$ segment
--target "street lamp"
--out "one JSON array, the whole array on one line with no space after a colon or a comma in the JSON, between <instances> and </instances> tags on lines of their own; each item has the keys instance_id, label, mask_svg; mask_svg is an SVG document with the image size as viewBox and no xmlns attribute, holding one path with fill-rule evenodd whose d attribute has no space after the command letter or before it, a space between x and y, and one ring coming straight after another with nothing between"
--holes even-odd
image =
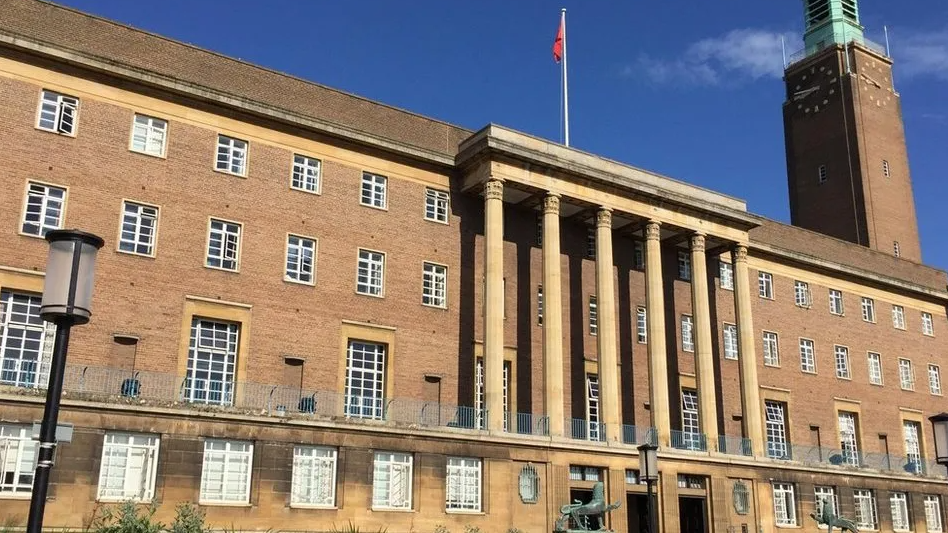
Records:
<instances>
[{"instance_id":1,"label":"street lamp","mask_svg":"<svg viewBox=\"0 0 948 533\"><path fill-rule=\"evenodd\" d=\"M65 363L71 326L88 323L90 314L96 254L104 243L103 239L95 235L77 230L56 230L46 233L46 239L50 244L40 314L43 320L54 323L57 327L43 419L40 430L38 457L33 483L27 533L41 533L49 480L50 470L54 463L55 437L65 370Z\"/></svg>"},{"instance_id":2,"label":"street lamp","mask_svg":"<svg viewBox=\"0 0 948 533\"><path fill-rule=\"evenodd\" d=\"M658 479L657 456L657 446L648 443L638 446L640 466L639 471L639 479L646 481L647 491L647 499L646 506L648 533L657 533L657 528L654 520L655 516L653 508L653 495L652 486Z\"/></svg>"},{"instance_id":3,"label":"street lamp","mask_svg":"<svg viewBox=\"0 0 948 533\"><path fill-rule=\"evenodd\" d=\"M948 413L943 412L929 417L933 427L933 434L935 445L936 462L944 466L948 467Z\"/></svg>"}]
</instances>

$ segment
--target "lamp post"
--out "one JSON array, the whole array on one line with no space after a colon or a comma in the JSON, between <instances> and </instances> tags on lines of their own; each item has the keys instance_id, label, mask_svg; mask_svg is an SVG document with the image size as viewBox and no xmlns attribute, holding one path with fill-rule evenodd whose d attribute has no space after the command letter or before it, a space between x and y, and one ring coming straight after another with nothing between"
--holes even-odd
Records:
<instances>
[{"instance_id":1,"label":"lamp post","mask_svg":"<svg viewBox=\"0 0 948 533\"><path fill-rule=\"evenodd\" d=\"M652 486L658 479L657 456L657 446L648 443L638 446L640 466L639 473L639 477L646 482L647 490L646 512L647 514L647 533L658 533L653 506L653 493Z\"/></svg>"},{"instance_id":2,"label":"lamp post","mask_svg":"<svg viewBox=\"0 0 948 533\"><path fill-rule=\"evenodd\" d=\"M49 480L50 471L53 465L56 445L56 431L65 370L65 363L71 326L88 323L90 314L96 254L104 243L103 238L77 230L54 230L46 234L49 250L40 315L44 321L53 322L56 326L55 340L43 418L40 430L38 457L33 483L27 529L27 533L41 533Z\"/></svg>"},{"instance_id":3,"label":"lamp post","mask_svg":"<svg viewBox=\"0 0 948 533\"><path fill-rule=\"evenodd\" d=\"M928 417L933 426L933 434L935 445L936 462L941 465L948 467L948 413L944 412Z\"/></svg>"}]
</instances>

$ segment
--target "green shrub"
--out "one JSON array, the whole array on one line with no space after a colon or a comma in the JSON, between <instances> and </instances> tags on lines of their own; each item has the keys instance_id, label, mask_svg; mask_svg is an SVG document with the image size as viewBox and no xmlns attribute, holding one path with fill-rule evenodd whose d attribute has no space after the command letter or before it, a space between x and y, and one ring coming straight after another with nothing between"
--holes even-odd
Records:
<instances>
[{"instance_id":1,"label":"green shrub","mask_svg":"<svg viewBox=\"0 0 948 533\"><path fill-rule=\"evenodd\" d=\"M139 505L132 501L125 501L117 507L111 507L104 509L101 516L92 523L92 530L96 533L161 533L164 528L163 523L152 521L157 508L153 505L145 507Z\"/></svg>"},{"instance_id":2,"label":"green shrub","mask_svg":"<svg viewBox=\"0 0 948 533\"><path fill-rule=\"evenodd\" d=\"M176 508L176 515L174 520L168 530L171 533L207 533L211 530L205 526L205 513L190 502L186 502L178 505Z\"/></svg>"}]
</instances>

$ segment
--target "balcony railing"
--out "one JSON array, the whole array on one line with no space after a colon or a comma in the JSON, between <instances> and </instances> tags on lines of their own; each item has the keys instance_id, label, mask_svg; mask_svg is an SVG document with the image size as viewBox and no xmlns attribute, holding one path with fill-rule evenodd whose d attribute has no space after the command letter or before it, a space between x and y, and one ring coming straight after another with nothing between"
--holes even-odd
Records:
<instances>
[{"instance_id":1,"label":"balcony railing","mask_svg":"<svg viewBox=\"0 0 948 533\"><path fill-rule=\"evenodd\" d=\"M622 437L625 444L639 445L648 443L649 444L658 445L658 437L654 427L641 427L633 425L622 425L623 431Z\"/></svg>"},{"instance_id":2,"label":"balcony railing","mask_svg":"<svg viewBox=\"0 0 948 533\"><path fill-rule=\"evenodd\" d=\"M833 448L791 444L781 444L768 442L767 455L773 459L792 461L812 466L827 465L855 468L860 468L923 475L941 471L936 469L937 463L933 460L928 460L924 458L899 456L890 454L878 453L855 452Z\"/></svg>"},{"instance_id":3,"label":"balcony railing","mask_svg":"<svg viewBox=\"0 0 948 533\"><path fill-rule=\"evenodd\" d=\"M547 416L530 413L517 413L516 418L516 427L512 430L518 434L545 436L549 436L549 419Z\"/></svg>"},{"instance_id":4,"label":"balcony railing","mask_svg":"<svg viewBox=\"0 0 948 533\"><path fill-rule=\"evenodd\" d=\"M566 428L569 438L580 440L599 441L605 441L605 424L584 419L578 419L570 418L566 420Z\"/></svg>"},{"instance_id":5,"label":"balcony railing","mask_svg":"<svg viewBox=\"0 0 948 533\"><path fill-rule=\"evenodd\" d=\"M671 446L676 449L683 450L698 451L707 452L707 439L705 434L701 433L678 431L680 430L671 430Z\"/></svg>"},{"instance_id":6,"label":"balcony railing","mask_svg":"<svg viewBox=\"0 0 948 533\"><path fill-rule=\"evenodd\" d=\"M718 452L731 455L752 456L753 453L750 439L742 437L729 436L725 435L718 435Z\"/></svg>"},{"instance_id":7,"label":"balcony railing","mask_svg":"<svg viewBox=\"0 0 948 533\"><path fill-rule=\"evenodd\" d=\"M808 57L826 48L826 45L812 49L805 48L792 53L787 56L787 61L786 68L802 61ZM847 42L851 43L856 43L863 46L884 57L888 57L887 51L885 46L870 40L862 36L852 38Z\"/></svg>"}]
</instances>

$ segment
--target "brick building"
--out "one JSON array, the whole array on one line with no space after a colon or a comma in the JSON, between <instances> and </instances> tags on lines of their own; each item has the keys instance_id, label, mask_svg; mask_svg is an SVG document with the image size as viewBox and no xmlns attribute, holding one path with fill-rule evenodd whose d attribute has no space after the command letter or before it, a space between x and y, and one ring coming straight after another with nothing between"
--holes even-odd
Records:
<instances>
[{"instance_id":1,"label":"brick building","mask_svg":"<svg viewBox=\"0 0 948 533\"><path fill-rule=\"evenodd\" d=\"M892 62L860 35L826 33L852 0L812 1L809 34L819 37L788 69L787 133L795 221L836 237L754 216L740 200L491 124L476 133L45 2L7 0L0 26L0 191L0 521L25 523L35 452L29 426L41 417L52 331L37 316L50 228L77 227L103 236L91 323L73 331L61 420L75 425L74 440L59 447L45 525L80 528L105 504L131 498L158 504L158 518L168 519L180 501L199 502L211 524L246 529L320 530L347 522L396 531L478 528L486 532L550 532L560 507L603 481L607 500L623 504L609 519L615 531L638 531L644 521L644 486L639 482L636 444L653 441L660 445L659 517L664 532L817 530L809 515L822 500L871 531L942 531L948 480L935 463L928 416L945 408L940 372L948 336L946 272L915 262L920 256L905 152L876 130L901 120L891 82L868 104L853 97ZM798 76L831 76L845 89L818 95L828 109L862 106L860 127L825 133L871 143L857 153L813 155L804 130L823 108L796 114ZM894 204L857 200L858 217L820 208L834 226L817 227L806 203L822 201L812 182L837 188L835 169L847 156L863 166L840 187L846 194L879 186ZM885 147L889 185L875 183L875 145Z\"/></svg>"}]
</instances>

